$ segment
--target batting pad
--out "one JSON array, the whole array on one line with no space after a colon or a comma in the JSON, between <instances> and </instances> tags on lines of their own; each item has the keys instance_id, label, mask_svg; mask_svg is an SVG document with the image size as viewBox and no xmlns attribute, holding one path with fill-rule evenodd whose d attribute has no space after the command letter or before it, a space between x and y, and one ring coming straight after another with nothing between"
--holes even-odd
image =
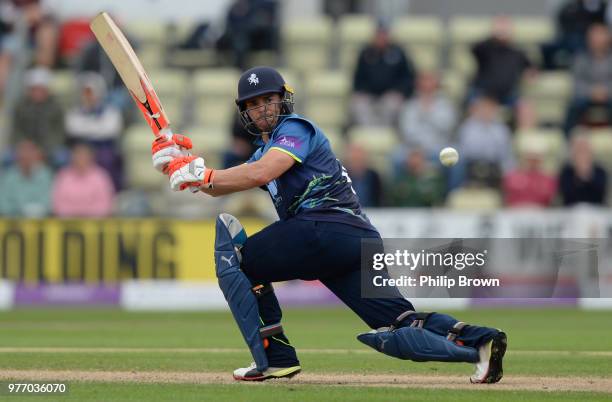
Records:
<instances>
[{"instance_id":1,"label":"batting pad","mask_svg":"<svg viewBox=\"0 0 612 402\"><path fill-rule=\"evenodd\" d=\"M257 300L251 289L252 285L247 277L240 269L239 257L236 251L232 233L236 236L241 232L236 230L236 224L240 225L236 218L228 214L222 214L217 217L216 226L215 253L216 275L221 289L239 328L250 350L259 372L264 372L268 367L268 362L260 332L260 321Z\"/></svg>"},{"instance_id":2,"label":"batting pad","mask_svg":"<svg viewBox=\"0 0 612 402\"><path fill-rule=\"evenodd\" d=\"M380 352L393 357L420 362L430 361L453 362L462 362L475 363L479 361L479 354L477 349L470 347L460 346L442 336L433 333L425 329L416 327L402 327L402 328L390 330L386 329L376 330L361 334L357 336L358 340L367 345Z\"/></svg>"}]
</instances>

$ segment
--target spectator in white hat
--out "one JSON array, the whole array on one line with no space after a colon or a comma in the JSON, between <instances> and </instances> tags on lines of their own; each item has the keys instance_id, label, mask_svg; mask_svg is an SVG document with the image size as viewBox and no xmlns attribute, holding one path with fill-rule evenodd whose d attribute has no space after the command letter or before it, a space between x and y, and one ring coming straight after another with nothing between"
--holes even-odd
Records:
<instances>
[{"instance_id":1,"label":"spectator in white hat","mask_svg":"<svg viewBox=\"0 0 612 402\"><path fill-rule=\"evenodd\" d=\"M63 123L64 113L61 105L50 90L52 74L49 69L42 67L37 67L26 72L24 80L25 89L23 98L17 103L14 116L10 142L13 147L19 142L25 139L30 140L35 143L44 150L52 163L56 162L62 152L65 141L65 136Z\"/></svg>"},{"instance_id":2,"label":"spectator in white hat","mask_svg":"<svg viewBox=\"0 0 612 402\"><path fill-rule=\"evenodd\" d=\"M103 78L99 73L88 72L80 75L78 79L80 98L80 103L68 111L65 121L66 130L69 143L84 142L91 146L94 151L97 163L111 174L116 191L120 189L122 184L122 163L119 145L119 141L124 129L122 114L118 108L105 102L107 87Z\"/></svg>"}]
</instances>

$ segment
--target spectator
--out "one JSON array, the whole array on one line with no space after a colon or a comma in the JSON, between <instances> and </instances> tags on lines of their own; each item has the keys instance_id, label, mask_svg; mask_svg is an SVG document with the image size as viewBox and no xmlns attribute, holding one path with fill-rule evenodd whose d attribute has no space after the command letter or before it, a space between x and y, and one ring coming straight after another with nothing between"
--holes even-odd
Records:
<instances>
[{"instance_id":1,"label":"spectator","mask_svg":"<svg viewBox=\"0 0 612 402\"><path fill-rule=\"evenodd\" d=\"M586 111L593 106L597 105L606 107L609 122L611 121L612 107L612 52L610 46L610 35L608 29L605 25L598 24L591 26L588 32L588 51L577 56L574 62L573 69L574 92L573 97L568 107L564 128L565 135L569 138L571 131L582 119Z\"/></svg>"},{"instance_id":2,"label":"spectator","mask_svg":"<svg viewBox=\"0 0 612 402\"><path fill-rule=\"evenodd\" d=\"M351 110L353 122L359 125L396 125L399 111L403 104L404 100L411 96L413 91L415 72L411 61L404 52L401 47L391 42L388 30L384 25L379 25L372 42L363 49L359 55L354 76L353 88L354 92L351 99Z\"/></svg>"},{"instance_id":3,"label":"spectator","mask_svg":"<svg viewBox=\"0 0 612 402\"><path fill-rule=\"evenodd\" d=\"M115 190L110 177L104 169L96 165L92 149L87 144L77 144L73 147L70 165L60 170L53 185L52 198L54 214L59 217L105 217L111 215Z\"/></svg>"},{"instance_id":4,"label":"spectator","mask_svg":"<svg viewBox=\"0 0 612 402\"><path fill-rule=\"evenodd\" d=\"M50 196L53 177L51 171L44 163L43 155L38 145L29 140L21 140L16 147L16 163L5 171L0 180L0 213L7 216L22 217L45 217L50 211Z\"/></svg>"},{"instance_id":5,"label":"spectator","mask_svg":"<svg viewBox=\"0 0 612 402\"><path fill-rule=\"evenodd\" d=\"M526 147L523 151L523 157L519 168L510 172L504 176L503 183L503 189L505 204L510 207L534 206L547 207L551 205L557 192L557 182L556 178L544 172L542 168L544 153L543 144L536 142L534 137L534 141L526 143Z\"/></svg>"},{"instance_id":6,"label":"spectator","mask_svg":"<svg viewBox=\"0 0 612 402\"><path fill-rule=\"evenodd\" d=\"M16 106L13 122L11 144L16 144L25 139L30 140L38 145L46 152L52 163L61 163L65 140L64 125L63 127L64 112L59 102L50 91L49 87L52 77L51 73L48 69L40 67L28 71L25 76L25 82L26 90L25 95Z\"/></svg>"},{"instance_id":7,"label":"spectator","mask_svg":"<svg viewBox=\"0 0 612 402\"><path fill-rule=\"evenodd\" d=\"M466 179L473 179L480 180L489 185L497 185L501 174L507 172L514 167L514 159L512 151L511 134L510 129L499 119L499 104L492 98L482 97L475 100L471 105L468 117L461 125L458 131L458 149L460 157L459 163L450 170L449 183L449 191L462 185Z\"/></svg>"},{"instance_id":8,"label":"spectator","mask_svg":"<svg viewBox=\"0 0 612 402\"><path fill-rule=\"evenodd\" d=\"M254 50L266 50L279 51L279 43L278 4L276 0L236 0L230 7L226 19L225 32L218 41L217 46L219 50L231 52L233 59L233 64L242 70L246 69L249 53Z\"/></svg>"},{"instance_id":9,"label":"spectator","mask_svg":"<svg viewBox=\"0 0 612 402\"><path fill-rule=\"evenodd\" d=\"M431 72L424 72L418 75L416 95L408 101L400 114L400 132L407 147L420 147L429 159L436 157L441 149L449 144L452 130L456 122L456 112L452 103L440 90L438 74Z\"/></svg>"},{"instance_id":10,"label":"spectator","mask_svg":"<svg viewBox=\"0 0 612 402\"><path fill-rule=\"evenodd\" d=\"M586 40L587 32L591 25L596 24L603 24L606 12L606 0L567 0L560 8L556 18L557 34L553 41L542 46L543 67L546 69L564 69L570 67L574 55L586 49Z\"/></svg>"},{"instance_id":11,"label":"spectator","mask_svg":"<svg viewBox=\"0 0 612 402\"><path fill-rule=\"evenodd\" d=\"M486 96L494 98L497 102L505 106L514 107L519 98L519 92L521 81L527 72L530 76L533 71L531 63L523 51L518 49L512 42L513 32L513 22L508 16L498 16L493 19L491 37L477 43L473 46L472 51L476 61L477 69L469 96L471 100L479 96Z\"/></svg>"},{"instance_id":12,"label":"spectator","mask_svg":"<svg viewBox=\"0 0 612 402\"><path fill-rule=\"evenodd\" d=\"M52 16L39 0L13 0L3 2L0 6L4 28L3 36L0 45L0 94L4 91L13 63L18 56L25 54L33 65L49 68L53 67L55 63L56 47L58 32L56 24Z\"/></svg>"},{"instance_id":13,"label":"spectator","mask_svg":"<svg viewBox=\"0 0 612 402\"><path fill-rule=\"evenodd\" d=\"M245 163L255 151L257 147L254 144L255 137L246 130L240 121L238 113L236 114L232 123L231 133L232 137L230 147L230 149L225 152L223 158L223 168L225 169Z\"/></svg>"},{"instance_id":14,"label":"spectator","mask_svg":"<svg viewBox=\"0 0 612 402\"><path fill-rule=\"evenodd\" d=\"M66 116L66 129L69 143L80 142L86 142L93 148L98 164L109 172L117 191L121 189L123 177L122 160L119 146L119 142L123 129L123 123L121 112L112 105L104 103L106 92L106 85L103 78L97 73L89 72L81 75L78 80L81 99L80 105L70 110Z\"/></svg>"},{"instance_id":15,"label":"spectator","mask_svg":"<svg viewBox=\"0 0 612 402\"><path fill-rule=\"evenodd\" d=\"M400 207L429 207L441 205L444 197L444 181L439 171L430 165L427 161L424 151L418 148L414 148L409 151L405 160L404 167L394 178L392 182L389 186L389 202L391 206Z\"/></svg>"},{"instance_id":16,"label":"spectator","mask_svg":"<svg viewBox=\"0 0 612 402\"><path fill-rule=\"evenodd\" d=\"M378 173L369 166L366 150L359 144L353 143L348 146L345 166L352 182L351 184L359 199L362 206L367 207L380 207L382 204L383 193L382 182Z\"/></svg>"},{"instance_id":17,"label":"spectator","mask_svg":"<svg viewBox=\"0 0 612 402\"><path fill-rule=\"evenodd\" d=\"M571 141L571 151L570 160L563 166L559 176L559 187L563 205L568 206L583 203L602 205L605 203L607 190L607 173L600 165L594 162L592 149L588 137L583 134L576 134Z\"/></svg>"}]
</instances>

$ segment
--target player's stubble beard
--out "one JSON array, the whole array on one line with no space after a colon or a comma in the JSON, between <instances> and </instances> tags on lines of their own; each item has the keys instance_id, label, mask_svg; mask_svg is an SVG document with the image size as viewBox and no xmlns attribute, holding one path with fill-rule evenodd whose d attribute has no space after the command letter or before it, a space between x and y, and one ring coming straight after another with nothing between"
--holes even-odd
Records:
<instances>
[{"instance_id":1,"label":"player's stubble beard","mask_svg":"<svg viewBox=\"0 0 612 402\"><path fill-rule=\"evenodd\" d=\"M280 104L276 103L272 103L264 106L263 116L259 118L256 122L257 127L263 135L269 136L276 124L278 120L278 114L280 110Z\"/></svg>"}]
</instances>

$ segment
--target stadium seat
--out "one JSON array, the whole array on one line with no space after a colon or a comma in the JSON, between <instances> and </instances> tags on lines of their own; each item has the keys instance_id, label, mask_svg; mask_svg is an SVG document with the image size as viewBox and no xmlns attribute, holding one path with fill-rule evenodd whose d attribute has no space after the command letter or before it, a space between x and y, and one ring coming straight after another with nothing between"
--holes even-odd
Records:
<instances>
[{"instance_id":1,"label":"stadium seat","mask_svg":"<svg viewBox=\"0 0 612 402\"><path fill-rule=\"evenodd\" d=\"M447 200L447 206L452 209L465 210L492 211L499 209L502 205L502 198L498 191L486 188L460 188L450 193Z\"/></svg>"},{"instance_id":2,"label":"stadium seat","mask_svg":"<svg viewBox=\"0 0 612 402\"><path fill-rule=\"evenodd\" d=\"M375 31L375 21L372 17L365 15L348 14L340 17L337 26L337 34L339 42L340 56L340 68L349 71L354 69L360 51L363 46L372 39Z\"/></svg>"},{"instance_id":3,"label":"stadium seat","mask_svg":"<svg viewBox=\"0 0 612 402\"><path fill-rule=\"evenodd\" d=\"M236 97L237 83L241 73L237 69L231 68L217 68L215 69L203 69L196 72L193 78L193 84L197 93L206 96L227 96Z\"/></svg>"},{"instance_id":4,"label":"stadium seat","mask_svg":"<svg viewBox=\"0 0 612 402\"><path fill-rule=\"evenodd\" d=\"M612 158L609 156L612 155L612 128L608 127L607 128L593 129L588 131L591 144L596 160L607 170L609 175L612 175Z\"/></svg>"},{"instance_id":5,"label":"stadium seat","mask_svg":"<svg viewBox=\"0 0 612 402\"><path fill-rule=\"evenodd\" d=\"M286 82L295 92L295 97L302 100L304 93L304 85L302 81L302 77L299 71L295 71L291 69L287 68L277 68L277 69Z\"/></svg>"},{"instance_id":6,"label":"stadium seat","mask_svg":"<svg viewBox=\"0 0 612 402\"><path fill-rule=\"evenodd\" d=\"M391 30L392 38L405 49L415 64L416 68L420 70L437 70L440 65L440 52L443 39L443 29L442 24L439 18L431 16L423 16L417 17L403 16L394 20Z\"/></svg>"},{"instance_id":7,"label":"stadium seat","mask_svg":"<svg viewBox=\"0 0 612 402\"><path fill-rule=\"evenodd\" d=\"M181 121L183 116L182 110L182 104L185 100L185 96L187 91L188 77L184 71L177 69L156 69L147 72L152 82L156 92L160 99L167 113L169 118L173 123Z\"/></svg>"},{"instance_id":8,"label":"stadium seat","mask_svg":"<svg viewBox=\"0 0 612 402\"><path fill-rule=\"evenodd\" d=\"M283 53L288 67L297 71L304 72L328 68L331 49L333 28L331 18L324 16L313 17L293 20L283 24Z\"/></svg>"},{"instance_id":9,"label":"stadium seat","mask_svg":"<svg viewBox=\"0 0 612 402\"><path fill-rule=\"evenodd\" d=\"M306 97L304 91L304 86L302 77L299 71L297 71L287 68L281 68L275 67L281 75L285 81L294 91L294 100L298 114L302 109L302 105L304 102ZM236 87L237 83L236 81L235 85Z\"/></svg>"},{"instance_id":10,"label":"stadium seat","mask_svg":"<svg viewBox=\"0 0 612 402\"><path fill-rule=\"evenodd\" d=\"M516 132L514 143L517 154L520 160L527 152L534 150L543 153L543 167L545 171L552 174L556 174L566 156L566 142L563 134L561 130L536 128L528 130L520 130Z\"/></svg>"},{"instance_id":11,"label":"stadium seat","mask_svg":"<svg viewBox=\"0 0 612 402\"><path fill-rule=\"evenodd\" d=\"M125 171L127 182L127 187L131 189L139 189L149 191L156 191L168 184L168 178L153 168L151 161L150 142L149 145L149 150L146 152L130 154L125 163Z\"/></svg>"},{"instance_id":12,"label":"stadium seat","mask_svg":"<svg viewBox=\"0 0 612 402\"><path fill-rule=\"evenodd\" d=\"M321 129L325 135L328 139L330 143L332 150L338 158L342 158L345 148L346 142L339 128L330 126L322 126Z\"/></svg>"},{"instance_id":13,"label":"stadium seat","mask_svg":"<svg viewBox=\"0 0 612 402\"><path fill-rule=\"evenodd\" d=\"M178 46L185 43L189 37L194 31L198 23L189 19L168 24L167 32L167 56L166 61L169 66L189 69L211 67L215 66L219 64L219 58L214 49L210 48L196 49L187 49L179 48Z\"/></svg>"},{"instance_id":14,"label":"stadium seat","mask_svg":"<svg viewBox=\"0 0 612 402\"><path fill-rule=\"evenodd\" d=\"M323 126L331 126L339 128L344 126L347 116L346 106L351 89L351 80L348 74L343 70L332 71L328 70L326 71L313 71L306 75L304 82L305 91L307 95L304 111L304 115L308 118Z\"/></svg>"},{"instance_id":15,"label":"stadium seat","mask_svg":"<svg viewBox=\"0 0 612 402\"><path fill-rule=\"evenodd\" d=\"M132 36L137 43L141 45L155 44L161 46L165 44L167 33L167 28L165 24L161 23L151 23L151 20L144 19L142 20L126 20L123 26L128 36Z\"/></svg>"},{"instance_id":16,"label":"stadium seat","mask_svg":"<svg viewBox=\"0 0 612 402\"><path fill-rule=\"evenodd\" d=\"M391 168L391 163L390 156L399 143L398 135L393 127L377 127L357 126L350 129L347 134L348 140L360 144L367 150L370 161L377 171L385 176L389 175Z\"/></svg>"},{"instance_id":17,"label":"stadium seat","mask_svg":"<svg viewBox=\"0 0 612 402\"><path fill-rule=\"evenodd\" d=\"M53 72L52 80L50 86L51 91L64 107L73 107L78 100L76 77L74 71L68 70L58 70Z\"/></svg>"},{"instance_id":18,"label":"stadium seat","mask_svg":"<svg viewBox=\"0 0 612 402\"><path fill-rule=\"evenodd\" d=\"M466 95L466 91L467 81L465 77L461 74L455 71L447 70L440 73L440 75L442 90L451 98L454 103L456 107L460 107Z\"/></svg>"},{"instance_id":19,"label":"stadium seat","mask_svg":"<svg viewBox=\"0 0 612 402\"><path fill-rule=\"evenodd\" d=\"M152 190L157 190L168 180L164 176L155 170L152 165L151 158L151 144L154 138L148 126L142 125L135 125L127 130L122 139L122 151L125 156L125 170L127 187L131 189Z\"/></svg>"},{"instance_id":20,"label":"stadium seat","mask_svg":"<svg viewBox=\"0 0 612 402\"><path fill-rule=\"evenodd\" d=\"M146 152L150 155L151 144L154 138L151 131L148 126L140 125L135 125L128 128L122 138L121 148L123 153L126 155L130 155L132 153L137 153Z\"/></svg>"},{"instance_id":21,"label":"stadium seat","mask_svg":"<svg viewBox=\"0 0 612 402\"><path fill-rule=\"evenodd\" d=\"M541 72L531 81L523 82L522 91L526 99L531 100L536 108L536 112L539 122L560 125L564 121L568 99L571 97L572 85L572 79L570 73L566 72Z\"/></svg>"},{"instance_id":22,"label":"stadium seat","mask_svg":"<svg viewBox=\"0 0 612 402\"><path fill-rule=\"evenodd\" d=\"M141 63L144 67L147 72L152 69L158 69L163 67L164 62L165 50L163 46L156 44L147 44L139 47L136 52Z\"/></svg>"},{"instance_id":23,"label":"stadium seat","mask_svg":"<svg viewBox=\"0 0 612 402\"><path fill-rule=\"evenodd\" d=\"M214 126L224 128L229 127L232 121L232 116L236 111L235 101L237 89L237 84L240 74L236 69L230 68L225 68L221 69L204 69L196 73L193 80L193 84L196 96L195 124L206 126Z\"/></svg>"},{"instance_id":24,"label":"stadium seat","mask_svg":"<svg viewBox=\"0 0 612 402\"><path fill-rule=\"evenodd\" d=\"M544 43L552 40L554 36L555 32L554 22L549 17L537 17L513 16L514 26L514 40L517 45L526 51L528 56L534 63L539 64L541 57L541 50L540 46Z\"/></svg>"},{"instance_id":25,"label":"stadium seat","mask_svg":"<svg viewBox=\"0 0 612 402\"><path fill-rule=\"evenodd\" d=\"M229 126L222 128L211 126L198 126L187 129L186 131L193 141L194 147L192 151L194 155L203 156L207 166L214 168L221 168L223 155L230 148L231 134L229 131Z\"/></svg>"}]
</instances>

